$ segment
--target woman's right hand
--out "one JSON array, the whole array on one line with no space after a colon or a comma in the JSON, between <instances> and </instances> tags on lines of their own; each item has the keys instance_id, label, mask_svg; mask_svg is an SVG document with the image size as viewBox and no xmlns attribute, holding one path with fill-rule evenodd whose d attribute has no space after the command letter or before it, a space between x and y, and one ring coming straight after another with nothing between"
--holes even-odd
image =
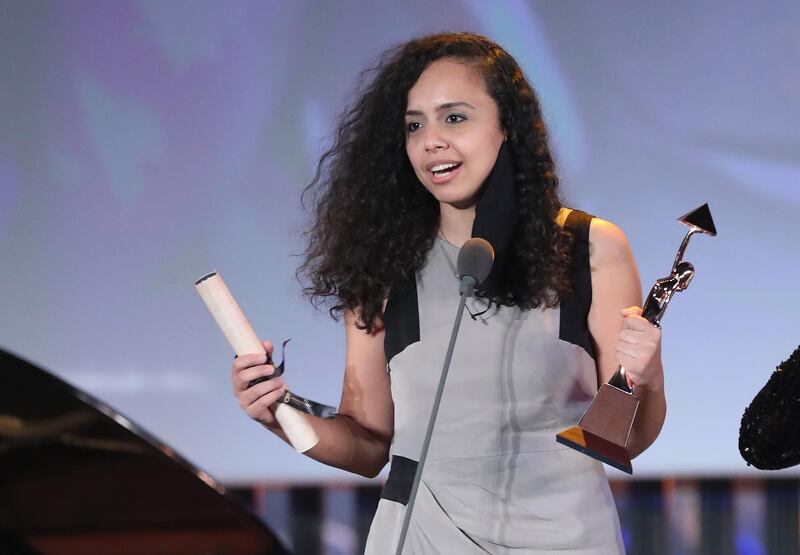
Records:
<instances>
[{"instance_id":1,"label":"woman's right hand","mask_svg":"<svg viewBox=\"0 0 800 555\"><path fill-rule=\"evenodd\" d=\"M282 377L271 378L248 387L249 383L256 379L271 376L276 370L271 362L272 344L269 340L262 342L267 354L252 354L242 355L235 358L232 367L232 375L233 389L241 407L247 415L268 427L275 429L280 427L270 407L281 398L287 389Z\"/></svg>"}]
</instances>

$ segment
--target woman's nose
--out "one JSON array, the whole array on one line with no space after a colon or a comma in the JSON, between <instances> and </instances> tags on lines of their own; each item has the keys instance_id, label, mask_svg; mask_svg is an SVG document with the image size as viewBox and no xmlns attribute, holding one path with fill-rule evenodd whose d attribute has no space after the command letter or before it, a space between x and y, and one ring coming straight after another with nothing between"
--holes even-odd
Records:
<instances>
[{"instance_id":1,"label":"woman's nose","mask_svg":"<svg viewBox=\"0 0 800 555\"><path fill-rule=\"evenodd\" d=\"M424 144L427 151L434 151L446 148L447 146L447 142L440 132L435 126L430 125L424 128L425 136Z\"/></svg>"}]
</instances>

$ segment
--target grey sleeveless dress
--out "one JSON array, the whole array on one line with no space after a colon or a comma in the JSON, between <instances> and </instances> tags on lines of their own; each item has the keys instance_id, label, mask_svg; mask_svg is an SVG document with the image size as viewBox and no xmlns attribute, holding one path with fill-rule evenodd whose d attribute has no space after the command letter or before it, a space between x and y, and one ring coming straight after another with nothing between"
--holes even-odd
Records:
<instances>
[{"instance_id":1,"label":"grey sleeveless dress","mask_svg":"<svg viewBox=\"0 0 800 555\"><path fill-rule=\"evenodd\" d=\"M428 554L516 553L602 555L624 553L617 513L602 464L556 442L555 434L578 421L597 389L596 367L586 321L591 294L588 260L588 215L573 210L566 223L575 235L574 293L557 308L522 311L515 307L494 307L475 319L464 315L403 553ZM458 248L437 238L416 281L417 313L398 318L387 311L387 339L395 346L386 348L396 417L390 473L367 539L366 554L394 554L458 302L458 282L454 272ZM467 304L473 314L486 309L487 301L471 298Z\"/></svg>"}]
</instances>

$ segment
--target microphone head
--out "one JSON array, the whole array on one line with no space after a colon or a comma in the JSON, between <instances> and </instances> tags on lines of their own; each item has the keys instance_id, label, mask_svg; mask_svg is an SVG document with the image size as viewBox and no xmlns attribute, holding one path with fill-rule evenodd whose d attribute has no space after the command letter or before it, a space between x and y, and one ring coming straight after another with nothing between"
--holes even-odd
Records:
<instances>
[{"instance_id":1,"label":"microphone head","mask_svg":"<svg viewBox=\"0 0 800 555\"><path fill-rule=\"evenodd\" d=\"M800 345L789 358L779 366L745 411L742 418L739 434L739 451L746 462L759 469L774 470L786 468L800 464L800 404L797 400L800 396Z\"/></svg>"},{"instance_id":2,"label":"microphone head","mask_svg":"<svg viewBox=\"0 0 800 555\"><path fill-rule=\"evenodd\" d=\"M464 243L459 252L457 260L457 275L460 279L465 276L472 276L476 281L476 286L484 281L490 272L494 261L494 250L491 245L487 240L480 238L472 238Z\"/></svg>"}]
</instances>

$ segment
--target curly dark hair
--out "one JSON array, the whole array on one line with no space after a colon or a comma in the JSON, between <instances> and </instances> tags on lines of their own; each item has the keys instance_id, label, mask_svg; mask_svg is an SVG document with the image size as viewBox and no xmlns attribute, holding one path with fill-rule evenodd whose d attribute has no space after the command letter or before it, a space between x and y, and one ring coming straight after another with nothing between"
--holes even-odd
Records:
<instances>
[{"instance_id":1,"label":"curly dark hair","mask_svg":"<svg viewBox=\"0 0 800 555\"><path fill-rule=\"evenodd\" d=\"M432 195L419 183L406 154L404 122L408 93L426 67L434 61L446 57L469 63L482 74L488 92L499 108L500 125L505 130L515 165L515 184L518 201L518 222L509 254L507 290L491 300L498 304L529 309L541 306L554 307L569 290L569 235L555 222L561 206L557 190L558 181L538 98L514 58L500 46L482 36L470 33L448 33L422 37L385 51L376 67L363 72L359 100L342 114L332 146L321 157L314 178L302 194L313 193L314 217L305 235L308 241L303 263L297 271L300 279L307 279L304 291L316 306L331 301L330 314L336 319L344 309L359 310L359 327L371 332L383 326L383 304L390 291L409 282L423 266L439 225L439 205Z\"/></svg>"}]
</instances>

